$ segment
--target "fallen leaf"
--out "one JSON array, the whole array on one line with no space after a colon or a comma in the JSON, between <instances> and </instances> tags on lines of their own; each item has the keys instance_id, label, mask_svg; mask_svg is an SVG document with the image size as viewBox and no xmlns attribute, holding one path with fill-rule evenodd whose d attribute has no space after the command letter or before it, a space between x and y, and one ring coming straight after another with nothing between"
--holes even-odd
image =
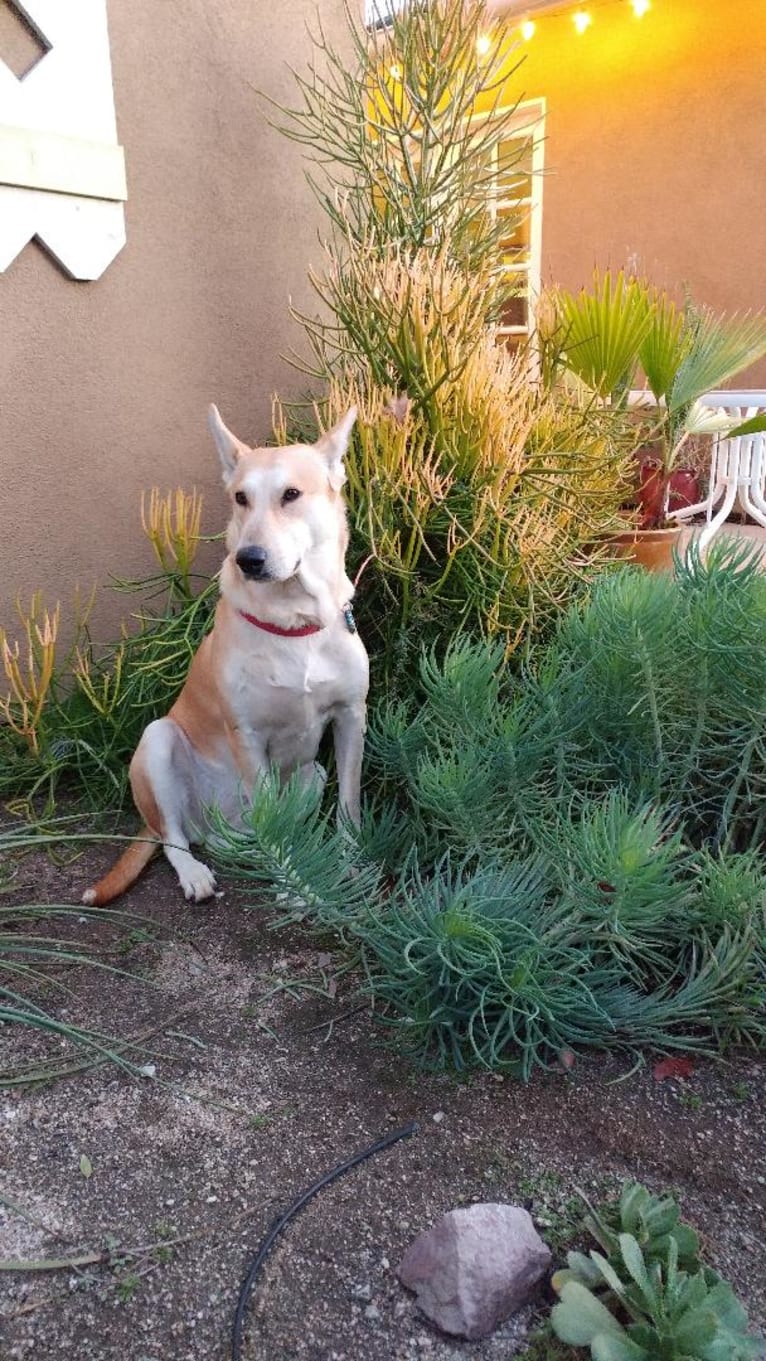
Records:
<instances>
[{"instance_id":1,"label":"fallen leaf","mask_svg":"<svg viewBox=\"0 0 766 1361\"><path fill-rule=\"evenodd\" d=\"M695 1065L693 1059L682 1057L668 1057L655 1064L652 1070L654 1079L657 1083L670 1078L686 1079L692 1076L695 1070Z\"/></svg>"},{"instance_id":2,"label":"fallen leaf","mask_svg":"<svg viewBox=\"0 0 766 1361\"><path fill-rule=\"evenodd\" d=\"M558 1058L560 1065L565 1071L569 1071L575 1066L576 1056L572 1049L565 1047L559 1051Z\"/></svg>"},{"instance_id":3,"label":"fallen leaf","mask_svg":"<svg viewBox=\"0 0 766 1361\"><path fill-rule=\"evenodd\" d=\"M82 1154L79 1163L79 1169L83 1177L87 1179L91 1177L93 1170L92 1164L87 1155Z\"/></svg>"}]
</instances>

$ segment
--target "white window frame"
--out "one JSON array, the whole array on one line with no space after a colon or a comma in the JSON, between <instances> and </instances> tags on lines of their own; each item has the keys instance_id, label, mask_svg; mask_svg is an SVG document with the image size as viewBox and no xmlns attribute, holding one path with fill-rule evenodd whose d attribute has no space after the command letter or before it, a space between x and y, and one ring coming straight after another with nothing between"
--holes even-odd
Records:
<instances>
[{"instance_id":1,"label":"white window frame","mask_svg":"<svg viewBox=\"0 0 766 1361\"><path fill-rule=\"evenodd\" d=\"M407 0L364 0L364 24L369 29L387 27L393 15L402 11L405 7Z\"/></svg>"},{"instance_id":2,"label":"white window frame","mask_svg":"<svg viewBox=\"0 0 766 1361\"><path fill-rule=\"evenodd\" d=\"M496 335L504 340L529 338L534 329L536 308L541 288L543 197L543 183L546 103L543 97L523 101L516 105L503 105L488 113L475 115L471 120L471 124L505 116L511 109L516 111L509 121L502 140L532 140L531 191L527 197L502 199L493 195L488 204L491 216L496 220L497 211L508 208L527 209L529 222L529 248L526 262L502 266L505 273L526 276L527 322L523 325L498 325Z\"/></svg>"},{"instance_id":3,"label":"white window frame","mask_svg":"<svg viewBox=\"0 0 766 1361\"><path fill-rule=\"evenodd\" d=\"M532 157L530 171L530 192L528 196L502 198L490 192L487 199L490 215L495 222L498 210L518 209L522 220L529 219L529 243L526 261L502 266L505 274L526 276L524 295L526 302L526 324L498 324L494 330L499 340L506 343L516 338L520 340L530 337L535 329L537 304L541 289L544 157L546 102L543 96L513 104L501 105L491 111L473 114L468 121L471 129L491 119L507 118L501 142L515 140L532 141Z\"/></svg>"},{"instance_id":4,"label":"white window frame","mask_svg":"<svg viewBox=\"0 0 766 1361\"><path fill-rule=\"evenodd\" d=\"M493 195L489 201L490 215L496 220L497 211L507 208L528 209L529 225L529 246L527 262L502 266L507 274L526 275L526 325L497 325L496 332L498 338L506 343L515 337L521 340L531 336L535 327L536 308L541 289L543 198L545 125L547 110L545 97L536 98L500 105L490 111L476 113L469 118L471 127L491 119L509 117L502 141L511 140L518 134L518 140L532 140L532 156L530 194L526 197L502 199ZM365 21L368 27L384 27L388 17L404 8L409 0L376 0L365 0Z\"/></svg>"}]
</instances>

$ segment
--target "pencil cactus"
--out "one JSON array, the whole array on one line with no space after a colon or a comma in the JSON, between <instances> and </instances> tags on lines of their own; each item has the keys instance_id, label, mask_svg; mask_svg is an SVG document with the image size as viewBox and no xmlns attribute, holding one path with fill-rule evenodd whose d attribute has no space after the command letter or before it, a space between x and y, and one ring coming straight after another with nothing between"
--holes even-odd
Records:
<instances>
[{"instance_id":1,"label":"pencil cactus","mask_svg":"<svg viewBox=\"0 0 766 1361\"><path fill-rule=\"evenodd\" d=\"M298 365L330 389L317 414L329 426L353 399L361 413L348 458L348 496L358 558L371 561L360 590L359 613L368 647L381 658L388 677L410 687L419 641L448 636L460 625L500 639L508 653L542 625L601 563L593 547L616 523L627 456L627 429L622 412L573 409L532 388L527 353L509 354L492 329L517 290L517 276L502 265L501 235L528 213L529 174L513 162L513 147L540 135L533 125L519 132L507 43L483 0L435 0L434 4L405 6L382 28L365 34L349 14L352 66L319 35L312 75L298 78L298 107L278 111L283 129L320 169L310 179L334 230L324 269L312 272L310 280L322 304L316 315L299 314L312 353Z\"/></svg>"}]
</instances>

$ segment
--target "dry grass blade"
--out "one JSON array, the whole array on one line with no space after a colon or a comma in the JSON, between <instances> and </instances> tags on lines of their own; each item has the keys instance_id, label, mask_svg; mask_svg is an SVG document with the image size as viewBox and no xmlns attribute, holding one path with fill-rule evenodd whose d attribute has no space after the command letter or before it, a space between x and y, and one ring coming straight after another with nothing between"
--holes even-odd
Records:
<instances>
[{"instance_id":1,"label":"dry grass blade","mask_svg":"<svg viewBox=\"0 0 766 1361\"><path fill-rule=\"evenodd\" d=\"M60 1057L29 1062L22 1059L0 1071L0 1087L21 1086L79 1072L103 1062L113 1062L134 1075L139 1069L128 1055L141 1047L150 1032L126 1038L110 1035L60 1020L48 1005L40 1005L38 996L53 989L73 996L72 972L92 967L107 975L149 988L153 985L130 970L105 961L92 943L82 943L82 926L89 923L101 928L118 928L128 947L152 940L157 930L152 920L112 909L94 909L63 904L10 903L0 908L0 1020L5 1026L28 1029L70 1044L81 1051L81 1057L70 1062ZM19 840L38 845L47 843L51 838L27 832L23 839L6 832L1 840L18 848ZM75 933L67 937L59 929L70 921ZM52 935L46 926L53 919L60 928ZM67 983L60 978L63 969L67 970Z\"/></svg>"}]
</instances>

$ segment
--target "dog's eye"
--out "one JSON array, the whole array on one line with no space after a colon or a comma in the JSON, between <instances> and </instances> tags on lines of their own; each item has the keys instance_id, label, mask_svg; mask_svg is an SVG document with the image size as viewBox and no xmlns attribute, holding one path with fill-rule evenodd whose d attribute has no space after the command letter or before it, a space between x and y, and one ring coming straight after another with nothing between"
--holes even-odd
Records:
<instances>
[{"instance_id":1,"label":"dog's eye","mask_svg":"<svg viewBox=\"0 0 766 1361\"><path fill-rule=\"evenodd\" d=\"M246 494L241 490L236 492L234 498L236 503L241 506L247 506L248 503Z\"/></svg>"},{"instance_id":2,"label":"dog's eye","mask_svg":"<svg viewBox=\"0 0 766 1361\"><path fill-rule=\"evenodd\" d=\"M301 491L294 487L287 487L284 492L282 499L283 503L293 502L300 497Z\"/></svg>"}]
</instances>

